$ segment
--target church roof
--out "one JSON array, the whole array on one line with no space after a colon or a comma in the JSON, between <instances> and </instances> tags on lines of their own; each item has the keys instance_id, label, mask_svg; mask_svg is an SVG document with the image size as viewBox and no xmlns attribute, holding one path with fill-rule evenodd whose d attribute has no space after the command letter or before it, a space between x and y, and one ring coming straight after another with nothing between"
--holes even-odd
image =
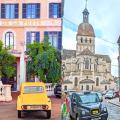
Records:
<instances>
[{"instance_id":1,"label":"church roof","mask_svg":"<svg viewBox=\"0 0 120 120\"><path fill-rule=\"evenodd\" d=\"M111 63L111 59L110 59L109 55L107 55L95 54L96 57L102 57L107 63Z\"/></svg>"},{"instance_id":2,"label":"church roof","mask_svg":"<svg viewBox=\"0 0 120 120\"><path fill-rule=\"evenodd\" d=\"M89 79L83 79L85 80L81 80L80 83L80 84L89 83L95 83L93 80Z\"/></svg>"},{"instance_id":3,"label":"church roof","mask_svg":"<svg viewBox=\"0 0 120 120\"><path fill-rule=\"evenodd\" d=\"M62 59L71 58L72 57L76 57L76 50L71 50L63 49Z\"/></svg>"},{"instance_id":4,"label":"church roof","mask_svg":"<svg viewBox=\"0 0 120 120\"><path fill-rule=\"evenodd\" d=\"M94 54L87 48L85 49L79 54L77 55L87 55L94 56Z\"/></svg>"},{"instance_id":5,"label":"church roof","mask_svg":"<svg viewBox=\"0 0 120 120\"><path fill-rule=\"evenodd\" d=\"M103 80L99 83L104 84L109 84L111 83L107 80Z\"/></svg>"},{"instance_id":6,"label":"church roof","mask_svg":"<svg viewBox=\"0 0 120 120\"><path fill-rule=\"evenodd\" d=\"M77 35L84 36L86 36L95 37L95 33L93 28L92 25L86 22L87 23L84 22L79 25Z\"/></svg>"},{"instance_id":7,"label":"church roof","mask_svg":"<svg viewBox=\"0 0 120 120\"><path fill-rule=\"evenodd\" d=\"M68 80L64 80L63 83L66 84L72 84L72 82L71 81L67 79Z\"/></svg>"}]
</instances>

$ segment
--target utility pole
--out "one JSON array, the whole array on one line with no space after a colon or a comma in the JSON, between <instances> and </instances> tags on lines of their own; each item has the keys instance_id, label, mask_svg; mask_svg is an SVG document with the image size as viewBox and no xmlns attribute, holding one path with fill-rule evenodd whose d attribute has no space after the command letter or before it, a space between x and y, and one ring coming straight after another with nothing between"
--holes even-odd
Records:
<instances>
[{"instance_id":1,"label":"utility pole","mask_svg":"<svg viewBox=\"0 0 120 120\"><path fill-rule=\"evenodd\" d=\"M118 75L119 87L119 103L120 101L120 35L119 38L117 42L118 44L118 54L119 52L118 59Z\"/></svg>"}]
</instances>

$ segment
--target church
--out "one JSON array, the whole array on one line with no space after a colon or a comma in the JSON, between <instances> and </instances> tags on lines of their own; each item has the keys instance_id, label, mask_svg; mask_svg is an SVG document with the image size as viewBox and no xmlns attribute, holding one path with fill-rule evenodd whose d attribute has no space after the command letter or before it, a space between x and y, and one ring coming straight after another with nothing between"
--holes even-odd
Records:
<instances>
[{"instance_id":1,"label":"church","mask_svg":"<svg viewBox=\"0 0 120 120\"><path fill-rule=\"evenodd\" d=\"M112 89L115 89L115 86L114 79L111 73L111 60L109 56L108 55L96 54L95 51L95 33L93 27L89 22L89 12L86 6L83 12L83 22L79 25L78 30L76 35L76 39L77 43L76 44L76 50L71 50L63 49L62 54L62 68L63 84L62 88L63 90L67 90L74 89L84 91L86 90L101 91Z\"/></svg>"}]
</instances>

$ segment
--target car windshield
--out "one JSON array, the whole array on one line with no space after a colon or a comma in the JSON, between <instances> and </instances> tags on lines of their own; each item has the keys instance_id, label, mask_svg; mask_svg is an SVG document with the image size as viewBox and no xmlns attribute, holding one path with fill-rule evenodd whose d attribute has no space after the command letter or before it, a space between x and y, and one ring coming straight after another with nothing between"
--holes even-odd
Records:
<instances>
[{"instance_id":1,"label":"car windshield","mask_svg":"<svg viewBox=\"0 0 120 120\"><path fill-rule=\"evenodd\" d=\"M25 86L24 89L24 93L43 93L44 92L44 88L41 86Z\"/></svg>"},{"instance_id":2,"label":"car windshield","mask_svg":"<svg viewBox=\"0 0 120 120\"><path fill-rule=\"evenodd\" d=\"M82 104L86 104L93 103L100 102L100 100L97 94L83 94L85 95L80 95L80 101Z\"/></svg>"}]
</instances>

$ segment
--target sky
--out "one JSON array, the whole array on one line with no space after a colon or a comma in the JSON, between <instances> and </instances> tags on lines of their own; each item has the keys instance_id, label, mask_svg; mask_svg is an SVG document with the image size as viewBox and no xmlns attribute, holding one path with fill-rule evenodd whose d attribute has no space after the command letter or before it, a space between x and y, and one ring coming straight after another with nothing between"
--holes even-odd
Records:
<instances>
[{"instance_id":1,"label":"sky","mask_svg":"<svg viewBox=\"0 0 120 120\"><path fill-rule=\"evenodd\" d=\"M102 54L109 55L111 59L112 63L111 64L112 75L114 76L118 76L118 63L117 59L118 55L118 46L117 41L119 37L120 33L120 16L119 12L120 6L120 0L88 0L87 7L88 10L90 14L89 15L89 23L93 26L95 33L96 38L95 39L95 52L98 54ZM79 24L82 23L83 19L83 15L82 13L85 7L86 1L87 0L65 0L64 10L63 23L63 48L66 49L71 49L75 50L76 48L76 35L78 27Z\"/></svg>"}]
</instances>

